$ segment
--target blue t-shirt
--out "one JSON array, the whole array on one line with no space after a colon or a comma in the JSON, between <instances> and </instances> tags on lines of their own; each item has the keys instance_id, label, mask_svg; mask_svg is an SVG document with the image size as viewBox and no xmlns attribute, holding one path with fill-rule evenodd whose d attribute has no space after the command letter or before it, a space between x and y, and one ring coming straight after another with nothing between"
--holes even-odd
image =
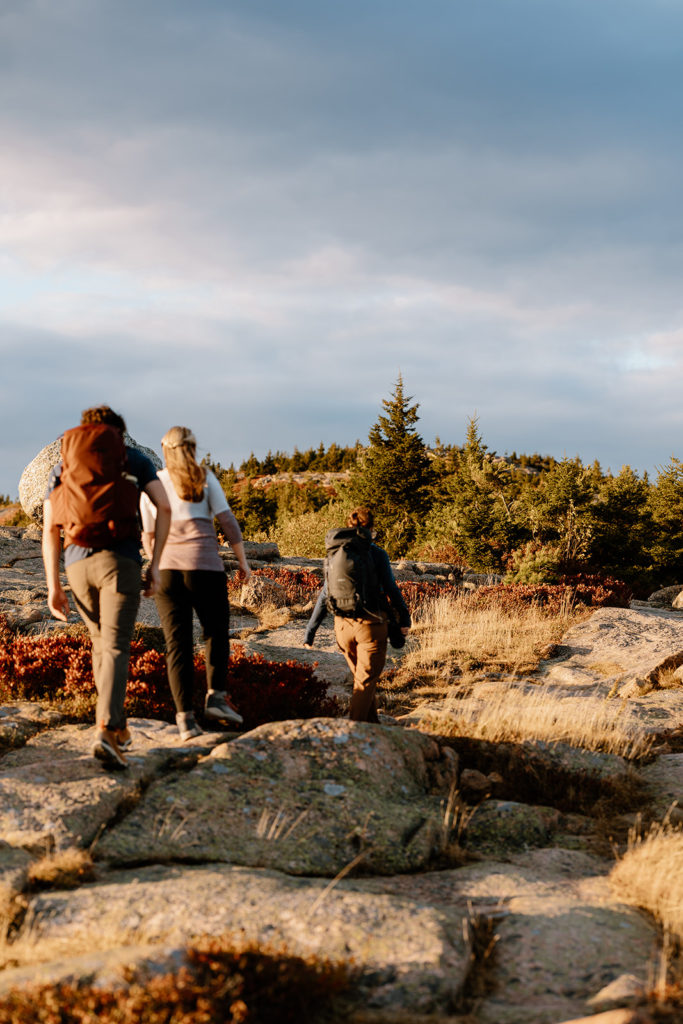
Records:
<instances>
[{"instance_id":1,"label":"blue t-shirt","mask_svg":"<svg viewBox=\"0 0 683 1024\"><path fill-rule=\"evenodd\" d=\"M156 469L150 459L136 449L126 446L126 452L128 464L128 470L136 479L139 492L143 490L149 483L158 478ZM105 550L112 550L121 556L130 558L140 564L142 563L139 541L134 538L129 538L113 544ZM70 544L65 547L64 557L65 567L96 553L99 549L87 548L74 544ZM59 483L62 467L60 463L51 470L45 495L45 501Z\"/></svg>"}]
</instances>

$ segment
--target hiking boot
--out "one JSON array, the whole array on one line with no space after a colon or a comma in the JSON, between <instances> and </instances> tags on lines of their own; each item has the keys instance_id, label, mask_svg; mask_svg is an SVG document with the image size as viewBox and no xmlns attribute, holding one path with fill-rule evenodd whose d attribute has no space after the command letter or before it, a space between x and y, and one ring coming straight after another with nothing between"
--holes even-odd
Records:
<instances>
[{"instance_id":1,"label":"hiking boot","mask_svg":"<svg viewBox=\"0 0 683 1024\"><path fill-rule=\"evenodd\" d=\"M214 691L210 691L207 696L205 707L205 717L213 719L231 722L237 724L243 724L243 718L232 705L228 699L226 692Z\"/></svg>"},{"instance_id":2,"label":"hiking boot","mask_svg":"<svg viewBox=\"0 0 683 1024\"><path fill-rule=\"evenodd\" d=\"M115 733L107 729L100 729L96 740L92 749L92 754L102 765L106 770L115 771L121 771L127 769L129 766L119 747Z\"/></svg>"},{"instance_id":3,"label":"hiking boot","mask_svg":"<svg viewBox=\"0 0 683 1024\"><path fill-rule=\"evenodd\" d=\"M181 741L185 741L197 736L201 735L203 731L195 721L194 712L180 712L176 714L176 723Z\"/></svg>"}]
</instances>

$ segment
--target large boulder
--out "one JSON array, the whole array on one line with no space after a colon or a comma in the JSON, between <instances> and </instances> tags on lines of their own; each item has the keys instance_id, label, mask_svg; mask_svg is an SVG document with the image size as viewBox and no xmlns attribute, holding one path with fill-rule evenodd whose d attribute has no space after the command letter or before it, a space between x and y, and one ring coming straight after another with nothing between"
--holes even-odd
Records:
<instances>
[{"instance_id":1,"label":"large boulder","mask_svg":"<svg viewBox=\"0 0 683 1024\"><path fill-rule=\"evenodd\" d=\"M280 583L267 577L252 575L248 582L243 585L240 594L239 602L242 607L257 610L267 606L273 606L277 608L284 607L288 601L285 589Z\"/></svg>"},{"instance_id":2,"label":"large boulder","mask_svg":"<svg viewBox=\"0 0 683 1024\"><path fill-rule=\"evenodd\" d=\"M24 470L19 482L19 497L23 511L42 527L42 506L49 475L52 468L58 464L61 458L61 438L58 438L40 451ZM127 433L124 436L126 445L139 451L150 459L157 469L162 468L162 462L158 455L151 449L141 445Z\"/></svg>"},{"instance_id":3,"label":"large boulder","mask_svg":"<svg viewBox=\"0 0 683 1024\"><path fill-rule=\"evenodd\" d=\"M107 833L98 846L98 856L121 866L150 861L224 862L253 867L266 867L297 875L333 877L357 859L361 871L382 874L419 870L430 863L448 838L443 807L456 780L457 756L418 732L363 723L321 718L268 723L215 749L191 771L152 783L135 809Z\"/></svg>"},{"instance_id":4,"label":"large boulder","mask_svg":"<svg viewBox=\"0 0 683 1024\"><path fill-rule=\"evenodd\" d=\"M624 697L632 697L655 686L660 672L683 665L683 621L678 613L650 606L629 609L605 607L597 609L590 618L572 627L565 635L562 642L566 655L562 660L556 659L547 663L543 670L544 681L577 687L585 686Z\"/></svg>"},{"instance_id":5,"label":"large boulder","mask_svg":"<svg viewBox=\"0 0 683 1024\"><path fill-rule=\"evenodd\" d=\"M651 594L647 600L647 604L654 607L661 608L680 608L680 604L675 604L683 591L683 585L679 584L675 584L664 588L659 589Z\"/></svg>"}]
</instances>

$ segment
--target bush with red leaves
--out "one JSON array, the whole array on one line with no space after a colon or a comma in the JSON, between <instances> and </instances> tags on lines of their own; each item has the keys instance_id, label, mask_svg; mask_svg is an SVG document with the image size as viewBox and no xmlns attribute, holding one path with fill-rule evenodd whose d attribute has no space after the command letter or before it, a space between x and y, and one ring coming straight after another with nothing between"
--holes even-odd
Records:
<instances>
[{"instance_id":1,"label":"bush with red leaves","mask_svg":"<svg viewBox=\"0 0 683 1024\"><path fill-rule=\"evenodd\" d=\"M245 728L251 728L268 721L296 718L333 717L341 714L338 702L327 694L327 685L314 678L314 666L293 661L271 662L259 655L248 655L236 644L232 650L227 684L233 700L245 719ZM0 671L3 699L55 700L62 701L94 694L90 639L84 635L54 634L37 636L10 635L10 639L0 640ZM174 721L175 711L167 678L165 657L163 653L147 646L142 639L132 640L126 703L128 716ZM195 699L197 712L201 715L206 691L206 677L203 653L195 656Z\"/></svg>"},{"instance_id":2,"label":"bush with red leaves","mask_svg":"<svg viewBox=\"0 0 683 1024\"><path fill-rule=\"evenodd\" d=\"M299 956L286 949L242 945L227 937L198 939L186 952L188 964L174 972L150 975L132 967L127 973L127 985L112 989L67 983L28 985L13 989L0 998L0 1024L130 1024L206 1024L211 1021L226 1024L311 1024L324 1020L341 1019L333 1010L337 999L357 984L357 970L347 963L330 961L313 954Z\"/></svg>"},{"instance_id":3,"label":"bush with red leaves","mask_svg":"<svg viewBox=\"0 0 683 1024\"><path fill-rule=\"evenodd\" d=\"M274 567L266 567L253 570L253 575L265 577L274 581L281 585L284 589L288 606L305 604L316 597L322 585L322 580L316 573L306 569L290 569ZM234 602L238 601L242 583L236 579L228 579L228 594Z\"/></svg>"},{"instance_id":4,"label":"bush with red leaves","mask_svg":"<svg viewBox=\"0 0 683 1024\"><path fill-rule=\"evenodd\" d=\"M422 582L416 581L400 581L397 585L411 613L414 614L427 602L441 597L455 594L458 590L452 584L429 581Z\"/></svg>"},{"instance_id":5,"label":"bush with red leaves","mask_svg":"<svg viewBox=\"0 0 683 1024\"><path fill-rule=\"evenodd\" d=\"M592 607L629 607L631 589L622 581L607 577L581 574L565 577L556 584L499 584L481 587L472 593L470 600L474 605L485 607L493 606L512 610L524 605L536 604L542 607L549 615L557 614L564 608L577 604Z\"/></svg>"}]
</instances>

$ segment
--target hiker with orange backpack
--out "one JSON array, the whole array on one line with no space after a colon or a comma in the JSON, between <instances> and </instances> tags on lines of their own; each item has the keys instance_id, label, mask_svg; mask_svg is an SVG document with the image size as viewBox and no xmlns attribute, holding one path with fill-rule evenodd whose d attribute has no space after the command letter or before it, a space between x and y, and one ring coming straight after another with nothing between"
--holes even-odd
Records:
<instances>
[{"instance_id":1,"label":"hiker with orange backpack","mask_svg":"<svg viewBox=\"0 0 683 1024\"><path fill-rule=\"evenodd\" d=\"M50 474L43 509L43 553L48 589L48 605L54 617L67 622L70 609L67 595L60 582L59 567L63 530L65 571L78 610L89 631L92 643L93 675L98 695L96 717L97 733L92 753L107 770L122 770L129 767L124 752L132 743L124 711L130 647L142 588L138 505L141 491L147 494L157 509L155 552L144 581L146 597L154 593L159 587L159 561L170 525L170 505L152 462L138 450L124 445L125 421L107 405L84 410L79 427L66 431L62 438L62 459Z\"/></svg>"}]
</instances>

